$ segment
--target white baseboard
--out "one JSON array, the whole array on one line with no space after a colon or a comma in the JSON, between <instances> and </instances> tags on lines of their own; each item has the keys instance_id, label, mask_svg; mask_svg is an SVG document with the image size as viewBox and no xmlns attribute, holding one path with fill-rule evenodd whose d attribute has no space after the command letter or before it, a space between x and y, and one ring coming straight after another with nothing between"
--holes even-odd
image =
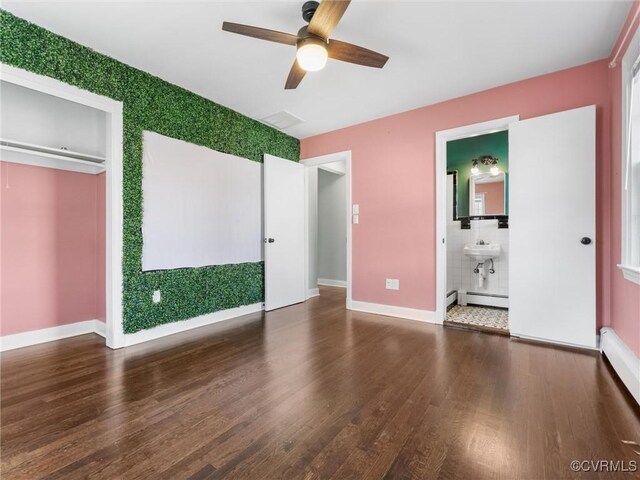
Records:
<instances>
[{"instance_id":1,"label":"white baseboard","mask_svg":"<svg viewBox=\"0 0 640 480\"><path fill-rule=\"evenodd\" d=\"M619 377L630 392L638 404L640 404L640 360L620 338L612 328L608 327L601 328L600 340L601 352L606 356Z\"/></svg>"},{"instance_id":2,"label":"white baseboard","mask_svg":"<svg viewBox=\"0 0 640 480\"><path fill-rule=\"evenodd\" d=\"M262 303L254 304L215 312L186 320L170 323L124 336L124 347L129 346L208 325L222 321L257 312L262 311L264 307ZM24 347L90 333L95 333L103 337L106 337L106 326L104 322L97 320L88 320L80 322L0 337L0 352Z\"/></svg>"},{"instance_id":3,"label":"white baseboard","mask_svg":"<svg viewBox=\"0 0 640 480\"><path fill-rule=\"evenodd\" d=\"M95 320L95 326L94 333L98 334L104 338L106 338L106 323L100 320Z\"/></svg>"},{"instance_id":4,"label":"white baseboard","mask_svg":"<svg viewBox=\"0 0 640 480\"><path fill-rule=\"evenodd\" d=\"M329 286L345 288L347 287L347 281L328 279L323 279L319 278L317 281L317 284L323 286Z\"/></svg>"},{"instance_id":5,"label":"white baseboard","mask_svg":"<svg viewBox=\"0 0 640 480\"><path fill-rule=\"evenodd\" d=\"M319 296L319 288L311 288L313 289L308 289L307 294L307 299L317 296Z\"/></svg>"},{"instance_id":6,"label":"white baseboard","mask_svg":"<svg viewBox=\"0 0 640 480\"><path fill-rule=\"evenodd\" d=\"M485 295L476 295L467 293L467 303L470 304L485 306L489 306L505 308L509 308L509 299L502 297L497 297Z\"/></svg>"},{"instance_id":7,"label":"white baseboard","mask_svg":"<svg viewBox=\"0 0 640 480\"><path fill-rule=\"evenodd\" d=\"M104 322L97 320L87 320L79 322L36 330L19 333L0 337L0 352L7 351L15 349L39 344L84 334L92 333L96 333L104 337L106 330Z\"/></svg>"},{"instance_id":8,"label":"white baseboard","mask_svg":"<svg viewBox=\"0 0 640 480\"><path fill-rule=\"evenodd\" d=\"M596 335L595 347L587 345L575 344L567 342L558 341L550 339L524 335L514 332L510 332L511 338L517 339L521 339L526 341L538 343L542 345L557 346L568 347L578 349L588 350L595 351L599 350L600 335Z\"/></svg>"},{"instance_id":9,"label":"white baseboard","mask_svg":"<svg viewBox=\"0 0 640 480\"><path fill-rule=\"evenodd\" d=\"M436 318L436 312L432 311L386 305L358 301L352 300L350 309L352 310L381 315L421 321L431 323L439 323Z\"/></svg>"},{"instance_id":10,"label":"white baseboard","mask_svg":"<svg viewBox=\"0 0 640 480\"><path fill-rule=\"evenodd\" d=\"M215 312L189 319L170 323L133 333L124 335L125 343L125 347L137 344L197 328L241 316L262 311L264 307L262 302L253 304Z\"/></svg>"}]
</instances>

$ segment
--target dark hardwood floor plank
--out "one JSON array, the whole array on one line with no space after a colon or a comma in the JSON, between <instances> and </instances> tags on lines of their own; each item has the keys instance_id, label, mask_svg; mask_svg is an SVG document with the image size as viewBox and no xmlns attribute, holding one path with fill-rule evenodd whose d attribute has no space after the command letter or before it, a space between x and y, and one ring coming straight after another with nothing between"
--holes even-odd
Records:
<instances>
[{"instance_id":1,"label":"dark hardwood floor plank","mask_svg":"<svg viewBox=\"0 0 640 480\"><path fill-rule=\"evenodd\" d=\"M640 441L640 410L599 354L512 340L508 338L344 310L344 289L322 287L322 294L304 303L265 314L254 314L117 351L104 348L104 340L91 334L0 354L0 438L2 479L74 478L119 479L198 479L385 478L500 479L579 478L568 469L571 459L638 460L638 456L623 440ZM613 478L604 474L593 474L584 478Z\"/></svg>"}]
</instances>

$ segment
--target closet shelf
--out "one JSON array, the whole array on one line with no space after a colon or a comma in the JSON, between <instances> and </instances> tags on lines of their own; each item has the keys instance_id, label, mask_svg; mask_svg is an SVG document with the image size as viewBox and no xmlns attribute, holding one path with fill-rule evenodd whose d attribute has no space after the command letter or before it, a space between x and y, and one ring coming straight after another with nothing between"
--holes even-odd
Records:
<instances>
[{"instance_id":1,"label":"closet shelf","mask_svg":"<svg viewBox=\"0 0 640 480\"><path fill-rule=\"evenodd\" d=\"M101 157L68 150L54 148L17 141L5 139L0 139L0 149L2 152L1 160L14 163L18 163L92 174L97 174L105 171L105 158Z\"/></svg>"}]
</instances>

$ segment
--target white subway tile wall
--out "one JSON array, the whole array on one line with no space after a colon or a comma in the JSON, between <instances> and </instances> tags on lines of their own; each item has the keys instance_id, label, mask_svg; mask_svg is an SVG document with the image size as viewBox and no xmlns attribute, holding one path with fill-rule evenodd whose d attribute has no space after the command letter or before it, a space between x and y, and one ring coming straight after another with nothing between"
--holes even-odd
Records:
<instances>
[{"instance_id":1,"label":"white subway tile wall","mask_svg":"<svg viewBox=\"0 0 640 480\"><path fill-rule=\"evenodd\" d=\"M464 289L470 292L475 292L489 294L508 295L509 229L498 229L498 220L471 220L471 229L461 229L461 221L450 221L447 227L447 291ZM478 262L464 255L462 250L466 243L476 243L477 240L482 240L486 243L499 243L501 247L501 255L494 260L495 274L487 274L482 288L478 287L477 275L473 271ZM486 262L485 266L488 270L491 262Z\"/></svg>"}]
</instances>

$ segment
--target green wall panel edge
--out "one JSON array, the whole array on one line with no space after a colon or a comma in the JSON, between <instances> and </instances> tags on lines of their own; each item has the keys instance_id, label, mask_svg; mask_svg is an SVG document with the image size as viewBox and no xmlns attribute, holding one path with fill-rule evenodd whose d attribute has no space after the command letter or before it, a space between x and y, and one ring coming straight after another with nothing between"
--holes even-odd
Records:
<instances>
[{"instance_id":1,"label":"green wall panel edge","mask_svg":"<svg viewBox=\"0 0 640 480\"><path fill-rule=\"evenodd\" d=\"M123 102L124 119L123 166L123 325L125 334L225 309L262 302L264 298L264 267L262 262L141 273L142 237L142 131L148 130L223 152L261 162L265 153L295 161L299 161L299 140L172 84L115 60L28 22L0 9L0 62L73 85L85 90ZM154 305L151 294L157 289L162 290L162 302Z\"/></svg>"}]
</instances>

